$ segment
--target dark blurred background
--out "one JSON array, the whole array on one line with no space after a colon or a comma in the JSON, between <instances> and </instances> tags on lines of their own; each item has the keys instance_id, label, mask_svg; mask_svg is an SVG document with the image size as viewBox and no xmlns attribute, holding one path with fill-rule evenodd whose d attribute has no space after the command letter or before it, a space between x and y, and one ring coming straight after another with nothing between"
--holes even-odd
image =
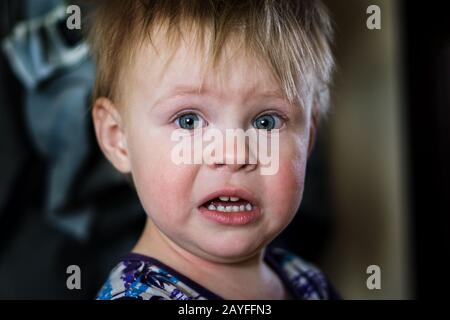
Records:
<instances>
[{"instance_id":1,"label":"dark blurred background","mask_svg":"<svg viewBox=\"0 0 450 320\"><path fill-rule=\"evenodd\" d=\"M323 123L316 148L309 163L304 198L299 213L293 222L274 244L285 246L324 269L345 299L399 299L444 297L450 284L445 272L445 262L450 258L449 189L450 173L449 137L450 129L450 25L446 16L445 2L430 0L427 4L396 0L358 0L338 1L326 0L336 24L336 52L338 67L333 92L333 107L328 120ZM95 67L79 31L66 29L67 4L59 0L0 0L0 143L2 150L0 163L0 299L92 299L119 257L131 249L144 225L145 217L136 196L124 177L115 172L96 146L89 109ZM382 290L368 290L366 268L371 264L379 265L382 273ZM66 267L74 264L80 266L82 273L82 290L68 290ZM374 4L381 8L382 30L366 29L367 7Z\"/></svg>"}]
</instances>

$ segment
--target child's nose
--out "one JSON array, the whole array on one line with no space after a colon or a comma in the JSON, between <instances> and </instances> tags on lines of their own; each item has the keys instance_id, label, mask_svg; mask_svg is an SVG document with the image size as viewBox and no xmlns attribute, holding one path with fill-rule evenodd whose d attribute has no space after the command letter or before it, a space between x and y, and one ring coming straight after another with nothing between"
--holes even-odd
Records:
<instances>
[{"instance_id":1,"label":"child's nose","mask_svg":"<svg viewBox=\"0 0 450 320\"><path fill-rule=\"evenodd\" d=\"M207 165L212 169L216 169L214 170L220 169L227 170L231 172L236 172L242 170L248 171L252 171L256 168L256 164L246 163L227 163L224 161L215 161L214 163Z\"/></svg>"},{"instance_id":2,"label":"child's nose","mask_svg":"<svg viewBox=\"0 0 450 320\"><path fill-rule=\"evenodd\" d=\"M257 167L257 162L255 157L250 154L250 151L247 147L245 152L237 152L235 148L235 150L228 150L224 151L223 156L224 157L216 158L208 165L211 169L219 169L228 170L231 172L235 172L240 170L251 171L255 170ZM249 160L254 159L256 160Z\"/></svg>"},{"instance_id":3,"label":"child's nose","mask_svg":"<svg viewBox=\"0 0 450 320\"><path fill-rule=\"evenodd\" d=\"M258 150L256 132L249 130L245 131L238 118L227 117L228 123L222 123L222 126L214 126L208 129L211 130L209 134L214 134L215 139L212 143L214 156L211 158L208 157L207 166L213 169L226 169L232 172L241 170L250 171L255 170L258 165Z\"/></svg>"}]
</instances>

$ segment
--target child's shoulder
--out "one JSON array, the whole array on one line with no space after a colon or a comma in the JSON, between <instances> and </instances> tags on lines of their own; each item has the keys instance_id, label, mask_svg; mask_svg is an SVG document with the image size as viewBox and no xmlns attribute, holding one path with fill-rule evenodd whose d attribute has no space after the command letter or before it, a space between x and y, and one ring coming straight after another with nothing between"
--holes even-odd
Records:
<instances>
[{"instance_id":1,"label":"child's shoulder","mask_svg":"<svg viewBox=\"0 0 450 320\"><path fill-rule=\"evenodd\" d=\"M123 257L120 261L110 273L107 280L97 295L97 299L102 300L136 299L143 300L193 300L216 299L221 298L201 287L183 275L156 259L135 253L130 253Z\"/></svg>"},{"instance_id":2,"label":"child's shoulder","mask_svg":"<svg viewBox=\"0 0 450 320\"><path fill-rule=\"evenodd\" d=\"M290 251L279 247L268 247L266 250L265 259L271 267L275 269L278 274L291 289L295 294L297 299L340 299L340 297L332 286L324 272L323 272L314 264L304 259Z\"/></svg>"},{"instance_id":3,"label":"child's shoulder","mask_svg":"<svg viewBox=\"0 0 450 320\"><path fill-rule=\"evenodd\" d=\"M156 259L135 253L130 253L122 258L112 271L97 296L99 300L135 299L146 300L186 300L223 299L217 295ZM265 252L264 259L280 277L296 299L334 299L339 298L324 274L313 264L308 262L289 251L278 247L268 247Z\"/></svg>"}]
</instances>

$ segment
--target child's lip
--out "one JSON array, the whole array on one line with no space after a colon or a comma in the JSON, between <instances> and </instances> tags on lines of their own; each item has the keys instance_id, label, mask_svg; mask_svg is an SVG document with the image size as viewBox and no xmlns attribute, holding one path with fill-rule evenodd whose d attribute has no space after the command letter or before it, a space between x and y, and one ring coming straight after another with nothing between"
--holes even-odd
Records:
<instances>
[{"instance_id":1,"label":"child's lip","mask_svg":"<svg viewBox=\"0 0 450 320\"><path fill-rule=\"evenodd\" d=\"M253 222L257 220L261 215L261 211L259 207L255 207L250 211L232 212L228 212L212 211L205 207L200 207L198 210L202 216L217 223L224 225L245 225Z\"/></svg>"},{"instance_id":2,"label":"child's lip","mask_svg":"<svg viewBox=\"0 0 450 320\"><path fill-rule=\"evenodd\" d=\"M245 189L241 188L229 187L227 187L216 191L209 194L200 201L199 207L203 206L204 205L212 200L221 196L232 197L237 197L241 199L249 202L254 206L260 207L259 206L259 202L255 196L249 191Z\"/></svg>"}]
</instances>

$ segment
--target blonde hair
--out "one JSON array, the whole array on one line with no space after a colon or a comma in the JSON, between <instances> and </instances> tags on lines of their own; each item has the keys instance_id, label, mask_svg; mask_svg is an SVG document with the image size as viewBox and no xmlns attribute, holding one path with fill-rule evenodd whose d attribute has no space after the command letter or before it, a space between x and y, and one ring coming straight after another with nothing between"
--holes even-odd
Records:
<instances>
[{"instance_id":1,"label":"blonde hair","mask_svg":"<svg viewBox=\"0 0 450 320\"><path fill-rule=\"evenodd\" d=\"M201 43L206 39L209 43L208 61L215 65L226 42L233 36L239 36L246 50L256 55L267 65L282 89L285 96L290 102L297 102L303 105L307 93L312 94L313 102L313 113L320 117L327 113L329 106L329 90L334 64L334 60L331 47L333 36L332 24L327 10L320 0L92 0L88 22L88 39L97 67L93 99L100 97L107 97L114 100L118 87L119 76L127 63L132 63L135 49L147 39L151 40L153 32L164 25L168 43L176 44L182 36L182 31L196 34Z\"/></svg>"}]
</instances>

